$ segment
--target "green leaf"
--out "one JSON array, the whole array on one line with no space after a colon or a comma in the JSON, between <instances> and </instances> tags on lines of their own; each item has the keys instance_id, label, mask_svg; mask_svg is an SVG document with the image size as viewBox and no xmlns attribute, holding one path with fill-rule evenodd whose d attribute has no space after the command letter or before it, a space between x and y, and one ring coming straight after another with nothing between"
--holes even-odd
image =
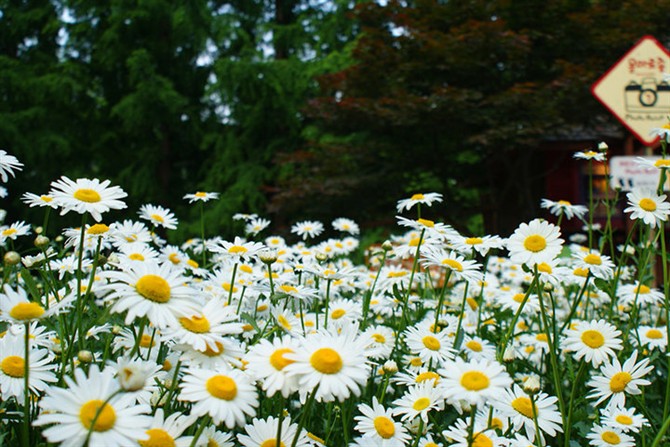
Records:
<instances>
[{"instance_id":1,"label":"green leaf","mask_svg":"<svg viewBox=\"0 0 670 447\"><path fill-rule=\"evenodd\" d=\"M26 285L30 294L35 302L41 302L41 294L37 285L37 284L29 271L25 267L21 269L21 277Z\"/></svg>"}]
</instances>

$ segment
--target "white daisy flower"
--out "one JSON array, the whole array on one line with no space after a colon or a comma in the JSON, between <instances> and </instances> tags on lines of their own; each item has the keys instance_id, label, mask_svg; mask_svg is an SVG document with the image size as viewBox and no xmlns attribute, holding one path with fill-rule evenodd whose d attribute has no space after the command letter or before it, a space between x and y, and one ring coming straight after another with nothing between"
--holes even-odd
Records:
<instances>
[{"instance_id":1,"label":"white daisy flower","mask_svg":"<svg viewBox=\"0 0 670 447\"><path fill-rule=\"evenodd\" d=\"M447 439L453 442L449 447L471 447L480 446L501 447L506 446L506 439L499 436L496 432L493 427L488 427L488 419L475 419L474 427L471 427L471 420L458 419L446 430L441 433Z\"/></svg>"},{"instance_id":2,"label":"white daisy flower","mask_svg":"<svg viewBox=\"0 0 670 447\"><path fill-rule=\"evenodd\" d=\"M397 203L397 212L401 212L404 210L409 210L416 205L421 204L428 206L432 206L433 203L437 203L442 202L443 198L442 194L433 192L428 193L418 193L413 195L409 198L400 200Z\"/></svg>"},{"instance_id":3,"label":"white daisy flower","mask_svg":"<svg viewBox=\"0 0 670 447\"><path fill-rule=\"evenodd\" d=\"M533 266L545 262L550 262L561 253L563 240L560 237L560 229L547 221L535 219L527 224L523 222L507 240L507 247L510 253L510 260L515 263Z\"/></svg>"},{"instance_id":4,"label":"white daisy flower","mask_svg":"<svg viewBox=\"0 0 670 447\"><path fill-rule=\"evenodd\" d=\"M22 171L23 164L14 156L9 154L4 150L0 150L0 177L5 184L9 179L10 174L13 178L15 175L14 170L18 171Z\"/></svg>"},{"instance_id":5,"label":"white daisy flower","mask_svg":"<svg viewBox=\"0 0 670 447\"><path fill-rule=\"evenodd\" d=\"M637 414L635 408L613 407L606 407L601 410L601 420L604 426L608 426L617 428L624 432L631 432L638 433L643 426L649 426L649 422L643 415Z\"/></svg>"},{"instance_id":6,"label":"white daisy flower","mask_svg":"<svg viewBox=\"0 0 670 447\"><path fill-rule=\"evenodd\" d=\"M165 418L163 409L158 407L151 421L150 427L146 432L150 439L144 441L140 441L140 447L158 446L191 447L194 436L182 436L183 432L195 423L197 419L194 415L185 415L178 412L174 412Z\"/></svg>"},{"instance_id":7,"label":"white daisy flower","mask_svg":"<svg viewBox=\"0 0 670 447\"><path fill-rule=\"evenodd\" d=\"M428 248L422 254L423 258L422 263L427 266L433 266L443 268L447 270L451 273L451 278L456 281L460 280L464 280L471 283L477 283L483 280L483 274L481 270L482 265L472 260L467 260L463 257L453 252L448 252L441 249Z\"/></svg>"},{"instance_id":8,"label":"white daisy flower","mask_svg":"<svg viewBox=\"0 0 670 447\"><path fill-rule=\"evenodd\" d=\"M299 236L304 240L317 237L323 232L324 228L322 223L318 221L303 221L295 224L291 227L291 233L297 234Z\"/></svg>"},{"instance_id":9,"label":"white daisy flower","mask_svg":"<svg viewBox=\"0 0 670 447\"><path fill-rule=\"evenodd\" d=\"M577 152L572 157L576 159L593 160L599 162L605 161L606 155L604 152L596 152L591 150L587 150L589 151Z\"/></svg>"},{"instance_id":10,"label":"white daisy flower","mask_svg":"<svg viewBox=\"0 0 670 447\"><path fill-rule=\"evenodd\" d=\"M650 349L656 349L664 351L668 341L667 330L667 326L640 326L637 330L641 345L649 348Z\"/></svg>"},{"instance_id":11,"label":"white daisy flower","mask_svg":"<svg viewBox=\"0 0 670 447\"><path fill-rule=\"evenodd\" d=\"M199 191L191 194L186 194L182 199L189 200L189 204L197 201L206 202L210 200L215 200L219 198L219 192L203 192Z\"/></svg>"},{"instance_id":12,"label":"white daisy flower","mask_svg":"<svg viewBox=\"0 0 670 447\"><path fill-rule=\"evenodd\" d=\"M636 447L635 439L631 436L624 433L618 428L606 426L595 425L587 436L589 440L589 444L595 447L610 447L614 446L621 447Z\"/></svg>"},{"instance_id":13,"label":"white daisy flower","mask_svg":"<svg viewBox=\"0 0 670 447\"><path fill-rule=\"evenodd\" d=\"M102 213L112 210L125 209L127 204L120 200L128 196L119 186L109 186L111 182L108 179L101 182L97 179L91 179L81 178L74 181L63 175L60 179L51 183L51 191L48 193L61 208L61 215L74 211L80 214L90 213L96 222L102 221Z\"/></svg>"},{"instance_id":14,"label":"white daisy flower","mask_svg":"<svg viewBox=\"0 0 670 447\"><path fill-rule=\"evenodd\" d=\"M585 253L579 253L573 254L573 258L577 260L576 267L588 270L592 276L606 280L613 278L614 269L614 265L609 256L603 255L594 251L590 251Z\"/></svg>"},{"instance_id":15,"label":"white daisy flower","mask_svg":"<svg viewBox=\"0 0 670 447\"><path fill-rule=\"evenodd\" d=\"M155 226L163 227L167 229L177 229L178 221L174 214L169 209L150 204L142 205L138 213L140 218L149 221Z\"/></svg>"},{"instance_id":16,"label":"white daisy flower","mask_svg":"<svg viewBox=\"0 0 670 447\"><path fill-rule=\"evenodd\" d=\"M506 388L511 386L512 380L503 367L497 361L475 360L465 363L460 357L456 357L454 361L448 362L438 372L444 379L441 386L444 390L446 398L451 402L464 401L472 405L479 405L490 400L498 399Z\"/></svg>"},{"instance_id":17,"label":"white daisy flower","mask_svg":"<svg viewBox=\"0 0 670 447\"><path fill-rule=\"evenodd\" d=\"M493 402L493 406L500 410L502 416L509 417L510 423L516 430L524 429L529 439L535 440L536 434L535 417L537 420L537 424L541 432L540 437L544 433L550 436L555 436L557 432L562 432L562 419L556 403L558 399L545 393L541 392L535 395L533 404L530 398L519 385L514 384L513 389L505 389L499 399Z\"/></svg>"},{"instance_id":18,"label":"white daisy flower","mask_svg":"<svg viewBox=\"0 0 670 447\"><path fill-rule=\"evenodd\" d=\"M332 227L336 230L354 235L358 235L360 231L358 224L354 221L350 219L344 218L338 218L332 221Z\"/></svg>"},{"instance_id":19,"label":"white daisy flower","mask_svg":"<svg viewBox=\"0 0 670 447\"><path fill-rule=\"evenodd\" d=\"M418 415L426 422L428 422L428 412L432 410L441 410L444 406L444 401L445 397L443 388L434 386L431 380L408 388L402 397L398 398L393 402L394 408L392 412L395 415L402 415L402 421L414 420Z\"/></svg>"},{"instance_id":20,"label":"white daisy flower","mask_svg":"<svg viewBox=\"0 0 670 447\"><path fill-rule=\"evenodd\" d=\"M298 389L297 375L288 376L284 368L295 361L285 357L285 354L289 354L294 353L300 349L297 340L289 336L282 337L275 337L272 341L262 338L257 343L250 347L249 351L245 358L248 363L247 368L249 372L258 382L269 397L273 396L278 390L285 398Z\"/></svg>"},{"instance_id":21,"label":"white daisy flower","mask_svg":"<svg viewBox=\"0 0 670 447\"><path fill-rule=\"evenodd\" d=\"M636 363L637 357L637 351L634 351L631 355L622 365L616 357L613 358L611 363L605 363L600 369L600 375L594 375L586 385L593 389L586 398L598 399L594 405L597 406L602 402L610 398L607 407L624 407L627 395L639 395L642 391L638 388L652 383L648 380L642 378L648 374L654 369L653 366L649 366L649 359L646 358Z\"/></svg>"},{"instance_id":22,"label":"white daisy flower","mask_svg":"<svg viewBox=\"0 0 670 447\"><path fill-rule=\"evenodd\" d=\"M454 358L453 341L449 336L446 330L435 333L431 331L429 327L425 326L409 326L403 335L410 353L417 355L426 363L431 362L436 366L441 365L446 361Z\"/></svg>"},{"instance_id":23,"label":"white daisy flower","mask_svg":"<svg viewBox=\"0 0 670 447\"><path fill-rule=\"evenodd\" d=\"M361 387L367 382L369 368L365 354L366 341L357 335L358 327L354 326L350 327L344 326L336 333L322 331L308 334L301 342L302 347L294 353L286 353L283 357L295 361L284 368L289 376L297 375L300 388L306 392L316 392L315 398L320 401L328 402L336 399L342 402L352 395L359 396L361 392Z\"/></svg>"},{"instance_id":24,"label":"white daisy flower","mask_svg":"<svg viewBox=\"0 0 670 447\"><path fill-rule=\"evenodd\" d=\"M465 237L458 234L455 234L447 237L449 244L451 244L454 250L465 255L471 255L475 251L485 257L491 249L502 249L505 245L505 241L497 235L487 235L479 237L475 236L469 237Z\"/></svg>"},{"instance_id":25,"label":"white daisy flower","mask_svg":"<svg viewBox=\"0 0 670 447\"><path fill-rule=\"evenodd\" d=\"M246 434L238 434L237 438L241 446L246 447L270 447L281 446L310 447L312 443L306 432L301 428L294 445L293 443L298 431L298 424L292 423L290 416L285 417L282 421L279 441L277 438L279 427L279 420L271 416L266 419L260 419L254 418L251 424L245 425L244 429Z\"/></svg>"},{"instance_id":26,"label":"white daisy flower","mask_svg":"<svg viewBox=\"0 0 670 447\"><path fill-rule=\"evenodd\" d=\"M258 252L264 248L263 244L256 242L246 241L240 237L236 236L232 242L221 240L214 242L208 242L206 245L208 250L224 258L231 258L236 260L249 259L255 256Z\"/></svg>"},{"instance_id":27,"label":"white daisy flower","mask_svg":"<svg viewBox=\"0 0 670 447\"><path fill-rule=\"evenodd\" d=\"M661 291L653 289L636 281L634 284L627 284L619 286L617 290L617 294L619 297L619 303L626 306L631 306L635 304L640 307L650 304L653 305L658 305L664 301L664 295Z\"/></svg>"},{"instance_id":28,"label":"white daisy flower","mask_svg":"<svg viewBox=\"0 0 670 447\"><path fill-rule=\"evenodd\" d=\"M640 219L646 224L654 228L662 222L666 221L670 212L670 203L666 202L666 195L659 195L652 191L640 189L635 189L627 194L628 204L630 206L624 209L624 213L631 213L631 220Z\"/></svg>"},{"instance_id":29,"label":"white daisy flower","mask_svg":"<svg viewBox=\"0 0 670 447\"><path fill-rule=\"evenodd\" d=\"M12 223L12 224L8 226L0 226L0 243L5 243L7 239L16 240L18 236L23 236L31 234L31 226L22 221Z\"/></svg>"},{"instance_id":30,"label":"white daisy flower","mask_svg":"<svg viewBox=\"0 0 670 447\"><path fill-rule=\"evenodd\" d=\"M196 368L190 368L186 372L180 384L181 391L178 398L180 401L192 402L191 414L197 416L209 415L216 425L224 423L230 429L244 424L247 416L253 417L256 413L255 409L258 405L258 401L256 389L246 374L238 370L217 368L216 370Z\"/></svg>"},{"instance_id":31,"label":"white daisy flower","mask_svg":"<svg viewBox=\"0 0 670 447\"><path fill-rule=\"evenodd\" d=\"M582 359L596 367L608 359L615 357L615 350L622 350L622 342L619 337L622 333L616 327L604 320L593 320L590 322L577 322L575 329L568 329L562 346L566 351L575 353L572 355L578 360Z\"/></svg>"},{"instance_id":32,"label":"white daisy flower","mask_svg":"<svg viewBox=\"0 0 670 447\"><path fill-rule=\"evenodd\" d=\"M267 219L259 218L255 218L248 221L245 226L245 234L256 236L270 225L271 221Z\"/></svg>"},{"instance_id":33,"label":"white daisy flower","mask_svg":"<svg viewBox=\"0 0 670 447\"><path fill-rule=\"evenodd\" d=\"M574 205L565 200L554 201L547 199L541 199L541 207L549 210L550 213L555 216L564 216L568 219L573 219L571 218L576 217L582 221L588 212L588 207L581 205Z\"/></svg>"},{"instance_id":34,"label":"white daisy flower","mask_svg":"<svg viewBox=\"0 0 670 447\"><path fill-rule=\"evenodd\" d=\"M382 441L383 445L389 447L403 447L408 443L411 437L403 425L393 419L393 413L391 409L385 409L378 401L376 397L373 397L371 406L363 403L358 405L358 410L361 414L353 419L358 422L354 428L362 434L363 439L374 441Z\"/></svg>"},{"instance_id":35,"label":"white daisy flower","mask_svg":"<svg viewBox=\"0 0 670 447\"><path fill-rule=\"evenodd\" d=\"M51 443L65 443L72 447L84 446L90 430L90 445L103 445L109 447L124 447L135 444L140 440L148 439L146 432L151 421L150 417L146 416L152 409L147 405L137 405L132 395L123 393L114 394L120 389L111 367L101 371L95 363L90 365L88 375L78 367L74 372L74 379L68 376L63 376L68 389L53 386L47 389L46 395L40 402L41 414L32 424L36 426L51 425L42 431L42 435Z\"/></svg>"},{"instance_id":36,"label":"white daisy flower","mask_svg":"<svg viewBox=\"0 0 670 447\"><path fill-rule=\"evenodd\" d=\"M31 207L31 208L36 206L41 207L49 207L54 209L58 209L58 204L54 200L52 196L48 194L37 195L32 193L27 192L22 195L21 201L25 203Z\"/></svg>"},{"instance_id":37,"label":"white daisy flower","mask_svg":"<svg viewBox=\"0 0 670 447\"><path fill-rule=\"evenodd\" d=\"M106 271L100 272L100 276L109 280L109 283L100 285L98 291L103 297L104 302L112 303L110 309L112 313L126 313L125 323L129 324L139 317L147 316L152 324L161 330L169 325L179 325L178 317L196 315L198 311L196 304L197 291L186 284L186 278L168 262L160 265L150 262L141 262L127 265L125 271Z\"/></svg>"},{"instance_id":38,"label":"white daisy flower","mask_svg":"<svg viewBox=\"0 0 670 447\"><path fill-rule=\"evenodd\" d=\"M27 365L25 359L25 343L23 338L15 335L5 335L0 340L0 395L5 402L9 401L11 397L15 398L20 405L24 405L24 399L26 368L28 368L28 377L31 394L37 396L48 388L49 384L57 381L54 371L58 365L52 364L54 356L47 349L35 348L30 348Z\"/></svg>"}]
</instances>

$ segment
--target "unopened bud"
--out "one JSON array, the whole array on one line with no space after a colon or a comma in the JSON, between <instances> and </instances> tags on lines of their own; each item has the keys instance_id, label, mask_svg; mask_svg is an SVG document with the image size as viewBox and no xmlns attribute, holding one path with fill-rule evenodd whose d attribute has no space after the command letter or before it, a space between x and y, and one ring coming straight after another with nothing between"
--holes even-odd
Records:
<instances>
[{"instance_id":1,"label":"unopened bud","mask_svg":"<svg viewBox=\"0 0 670 447\"><path fill-rule=\"evenodd\" d=\"M321 252L317 252L315 255L316 260L320 262L322 262L328 259L328 257L325 253Z\"/></svg>"},{"instance_id":2,"label":"unopened bud","mask_svg":"<svg viewBox=\"0 0 670 447\"><path fill-rule=\"evenodd\" d=\"M129 363L120 367L118 371L118 380L121 387L123 390L132 392L143 389L148 376L147 369L144 365L136 363Z\"/></svg>"},{"instance_id":3,"label":"unopened bud","mask_svg":"<svg viewBox=\"0 0 670 447\"><path fill-rule=\"evenodd\" d=\"M524 380L523 384L523 388L526 393L530 395L535 395L540 391L541 387L539 378L535 375L530 375Z\"/></svg>"},{"instance_id":4,"label":"unopened bud","mask_svg":"<svg viewBox=\"0 0 670 447\"><path fill-rule=\"evenodd\" d=\"M507 347L504 352L503 355L503 361L507 363L509 363L515 360L516 356L515 351L513 347Z\"/></svg>"},{"instance_id":5,"label":"unopened bud","mask_svg":"<svg viewBox=\"0 0 670 447\"><path fill-rule=\"evenodd\" d=\"M82 350L78 352L77 356L78 360L82 363L89 363L93 361L93 354L88 350Z\"/></svg>"},{"instance_id":6,"label":"unopened bud","mask_svg":"<svg viewBox=\"0 0 670 447\"><path fill-rule=\"evenodd\" d=\"M278 260L278 255L277 250L271 248L267 248L260 251L259 250L258 256L261 261L265 264L269 265L274 263Z\"/></svg>"},{"instance_id":7,"label":"unopened bud","mask_svg":"<svg viewBox=\"0 0 670 447\"><path fill-rule=\"evenodd\" d=\"M7 265L16 265L20 262L21 258L21 256L15 251L8 251L4 256L4 264Z\"/></svg>"},{"instance_id":8,"label":"unopened bud","mask_svg":"<svg viewBox=\"0 0 670 447\"><path fill-rule=\"evenodd\" d=\"M385 240L382 244L381 247L385 252L393 249L393 245L392 244L389 240Z\"/></svg>"},{"instance_id":9,"label":"unopened bud","mask_svg":"<svg viewBox=\"0 0 670 447\"><path fill-rule=\"evenodd\" d=\"M604 152L608 150L608 145L604 142L600 142L598 145L598 150L601 150L599 151Z\"/></svg>"},{"instance_id":10,"label":"unopened bud","mask_svg":"<svg viewBox=\"0 0 670 447\"><path fill-rule=\"evenodd\" d=\"M385 374L394 374L398 372L398 367L396 362L392 360L389 360L384 363L383 368Z\"/></svg>"},{"instance_id":11,"label":"unopened bud","mask_svg":"<svg viewBox=\"0 0 670 447\"><path fill-rule=\"evenodd\" d=\"M34 243L35 247L40 248L40 249L45 247L49 244L50 240L47 236L39 235L35 238Z\"/></svg>"},{"instance_id":12,"label":"unopened bud","mask_svg":"<svg viewBox=\"0 0 670 447\"><path fill-rule=\"evenodd\" d=\"M115 335L117 335L121 333L122 329L122 327L118 325L114 325L111 329L111 333Z\"/></svg>"}]
</instances>

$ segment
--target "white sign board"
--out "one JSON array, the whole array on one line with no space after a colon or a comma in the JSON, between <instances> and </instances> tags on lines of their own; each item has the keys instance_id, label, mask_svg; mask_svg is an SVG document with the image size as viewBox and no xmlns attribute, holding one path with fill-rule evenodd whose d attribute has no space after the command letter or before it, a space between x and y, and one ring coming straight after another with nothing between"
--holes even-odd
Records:
<instances>
[{"instance_id":1,"label":"white sign board","mask_svg":"<svg viewBox=\"0 0 670 447\"><path fill-rule=\"evenodd\" d=\"M659 128L668 123L668 117L670 113L670 85L664 78L664 73L670 72L670 54L653 36L645 36L637 43L594 84L591 89L593 95L646 146L653 146L659 140L656 135L649 135L652 129Z\"/></svg>"},{"instance_id":2,"label":"white sign board","mask_svg":"<svg viewBox=\"0 0 670 447\"><path fill-rule=\"evenodd\" d=\"M644 157L632 156L613 156L610 161L610 186L614 189L620 189L624 191L629 191L635 188L646 188L655 191L658 185L660 174L660 170L652 166L641 165L639 160L642 158L653 163L662 158L657 156L648 156ZM670 190L670 177L665 182L664 190Z\"/></svg>"}]
</instances>

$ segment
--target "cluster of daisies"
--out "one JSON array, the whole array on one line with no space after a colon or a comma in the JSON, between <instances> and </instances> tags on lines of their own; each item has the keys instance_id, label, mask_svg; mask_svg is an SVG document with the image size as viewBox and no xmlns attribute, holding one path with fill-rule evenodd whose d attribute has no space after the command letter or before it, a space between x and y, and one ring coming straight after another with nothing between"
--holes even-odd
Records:
<instances>
[{"instance_id":1,"label":"cluster of daisies","mask_svg":"<svg viewBox=\"0 0 670 447\"><path fill-rule=\"evenodd\" d=\"M169 232L178 227L178 219L169 209L148 203L138 210L136 220L112 221L114 212L125 208L126 192L105 180L60 178L46 194L23 194L25 204L82 216L82 227L48 231L21 221L0 227L0 243L4 248L3 286L0 296L0 410L3 441L11 445L272 447L343 446L377 447L536 447L562 445L622 446L661 444L669 410L667 383L668 318L667 293L656 288L650 260L658 249L657 231L670 212L665 196L644 190L629 193L627 211L648 239L628 240L615 254L594 248L578 233L565 242L558 226L540 218L520 225L511 236L463 235L449 225L419 217L405 217L444 200L439 193L416 194L397 203L399 233L373 247L359 247L359 225L342 217L327 226L317 221L296 222L288 236L266 235L271 221L248 213L234 216L244 224L244 237L196 237L178 245L169 242ZM561 218L585 218L588 208L546 200L542 205ZM0 150L0 177L5 182L23 167L16 158ZM215 192L196 192L183 198L201 206L220 197ZM364 248L367 262L357 266L350 255Z\"/></svg>"}]
</instances>

